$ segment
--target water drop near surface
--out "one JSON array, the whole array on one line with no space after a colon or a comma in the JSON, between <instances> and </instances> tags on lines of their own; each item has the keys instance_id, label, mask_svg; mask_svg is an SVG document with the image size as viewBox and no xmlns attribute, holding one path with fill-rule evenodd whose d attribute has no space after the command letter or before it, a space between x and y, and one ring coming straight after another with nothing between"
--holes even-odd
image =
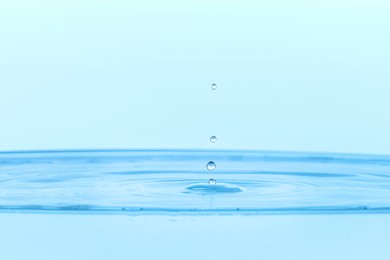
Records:
<instances>
[{"instance_id":1,"label":"water drop near surface","mask_svg":"<svg viewBox=\"0 0 390 260\"><path fill-rule=\"evenodd\" d=\"M213 161L209 161L211 162L208 162L207 166L206 166L209 171L211 171L215 170L216 166L216 165Z\"/></svg>"},{"instance_id":2,"label":"water drop near surface","mask_svg":"<svg viewBox=\"0 0 390 260\"><path fill-rule=\"evenodd\" d=\"M217 137L216 136L212 136L211 138L210 136L210 142L215 143L216 143L217 139Z\"/></svg>"},{"instance_id":3,"label":"water drop near surface","mask_svg":"<svg viewBox=\"0 0 390 260\"><path fill-rule=\"evenodd\" d=\"M216 180L212 179L210 179L208 183L211 185L215 185L216 184Z\"/></svg>"}]
</instances>

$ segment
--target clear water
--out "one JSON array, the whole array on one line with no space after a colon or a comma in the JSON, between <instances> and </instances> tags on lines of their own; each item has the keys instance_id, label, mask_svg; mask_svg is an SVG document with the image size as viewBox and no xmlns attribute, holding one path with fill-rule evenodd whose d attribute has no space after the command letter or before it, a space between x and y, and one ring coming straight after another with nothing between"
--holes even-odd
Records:
<instances>
[{"instance_id":1,"label":"clear water","mask_svg":"<svg viewBox=\"0 0 390 260\"><path fill-rule=\"evenodd\" d=\"M190 259L265 259L269 260L290 259L341 259L390 259L388 244L390 237L390 157L380 156L234 151L194 151L154 150L150 151L89 151L0 153L0 259L35 259L39 260L64 259L171 259L175 260ZM211 158L219 165L212 173L204 166Z\"/></svg>"},{"instance_id":2,"label":"clear water","mask_svg":"<svg viewBox=\"0 0 390 260\"><path fill-rule=\"evenodd\" d=\"M253 214L285 212L304 213L339 212L362 212L367 213L390 212L390 156L380 156L319 154L235 151L151 150L135 151L75 151L53 152L17 152L0 154L0 211L72 211L124 213L165 213L208 214L224 213L229 214Z\"/></svg>"}]
</instances>

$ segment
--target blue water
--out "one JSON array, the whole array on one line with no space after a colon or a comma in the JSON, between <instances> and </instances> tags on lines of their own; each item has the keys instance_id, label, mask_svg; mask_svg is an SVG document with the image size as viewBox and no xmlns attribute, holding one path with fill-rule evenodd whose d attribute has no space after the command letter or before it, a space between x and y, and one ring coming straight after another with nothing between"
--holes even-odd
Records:
<instances>
[{"instance_id":1,"label":"blue water","mask_svg":"<svg viewBox=\"0 0 390 260\"><path fill-rule=\"evenodd\" d=\"M41 152L0 152L0 210L4 212L50 211L134 214L188 214L193 215L212 214L317 213L390 213L390 156L380 156L274 152L239 151L165 150L125 150L121 151L63 151ZM216 169L212 171L207 170L206 165L211 159L216 163ZM215 184L208 184L211 178L215 180Z\"/></svg>"},{"instance_id":2,"label":"blue water","mask_svg":"<svg viewBox=\"0 0 390 260\"><path fill-rule=\"evenodd\" d=\"M127 151L66 151L44 152L0 152L0 259L67 260L149 259L190 260L203 259L288 260L344 260L389 259L388 242L390 238L390 156L240 151L160 150L131 150ZM211 159L217 166L213 171L207 170L206 165Z\"/></svg>"}]
</instances>

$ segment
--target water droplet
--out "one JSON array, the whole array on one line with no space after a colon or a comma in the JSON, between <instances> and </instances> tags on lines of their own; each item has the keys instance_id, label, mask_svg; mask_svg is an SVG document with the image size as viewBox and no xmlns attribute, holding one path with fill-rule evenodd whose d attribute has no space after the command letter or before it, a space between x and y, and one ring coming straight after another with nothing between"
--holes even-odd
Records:
<instances>
[{"instance_id":1,"label":"water droplet","mask_svg":"<svg viewBox=\"0 0 390 260\"><path fill-rule=\"evenodd\" d=\"M218 89L217 88L217 85L215 83L211 85L211 89L214 90Z\"/></svg>"},{"instance_id":2,"label":"water droplet","mask_svg":"<svg viewBox=\"0 0 390 260\"><path fill-rule=\"evenodd\" d=\"M209 171L211 171L215 170L216 166L216 165L213 161L209 161L211 162L208 162L207 166L206 166Z\"/></svg>"},{"instance_id":3,"label":"water droplet","mask_svg":"<svg viewBox=\"0 0 390 260\"><path fill-rule=\"evenodd\" d=\"M210 179L209 182L210 185L215 185L216 184L216 180L212 179Z\"/></svg>"},{"instance_id":4,"label":"water droplet","mask_svg":"<svg viewBox=\"0 0 390 260\"><path fill-rule=\"evenodd\" d=\"M217 139L217 137L215 136L211 136L210 138L210 142L215 143L216 143Z\"/></svg>"}]
</instances>

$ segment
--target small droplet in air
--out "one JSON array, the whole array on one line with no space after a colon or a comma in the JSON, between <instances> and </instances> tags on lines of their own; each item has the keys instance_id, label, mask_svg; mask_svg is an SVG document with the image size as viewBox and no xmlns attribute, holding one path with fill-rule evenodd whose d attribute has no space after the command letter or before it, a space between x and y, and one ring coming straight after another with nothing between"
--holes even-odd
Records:
<instances>
[{"instance_id":1,"label":"small droplet in air","mask_svg":"<svg viewBox=\"0 0 390 260\"><path fill-rule=\"evenodd\" d=\"M215 143L216 143L217 139L217 137L215 136L211 136L210 138L210 142Z\"/></svg>"},{"instance_id":2,"label":"small droplet in air","mask_svg":"<svg viewBox=\"0 0 390 260\"><path fill-rule=\"evenodd\" d=\"M215 185L216 184L216 180L212 179L210 179L209 182L210 185Z\"/></svg>"},{"instance_id":3,"label":"small droplet in air","mask_svg":"<svg viewBox=\"0 0 390 260\"><path fill-rule=\"evenodd\" d=\"M217 85L215 83L211 85L211 89L214 90L218 89L217 88Z\"/></svg>"},{"instance_id":4,"label":"small droplet in air","mask_svg":"<svg viewBox=\"0 0 390 260\"><path fill-rule=\"evenodd\" d=\"M211 171L215 170L216 166L216 165L213 161L209 161L211 162L208 162L207 166L206 166L209 171Z\"/></svg>"}]
</instances>

